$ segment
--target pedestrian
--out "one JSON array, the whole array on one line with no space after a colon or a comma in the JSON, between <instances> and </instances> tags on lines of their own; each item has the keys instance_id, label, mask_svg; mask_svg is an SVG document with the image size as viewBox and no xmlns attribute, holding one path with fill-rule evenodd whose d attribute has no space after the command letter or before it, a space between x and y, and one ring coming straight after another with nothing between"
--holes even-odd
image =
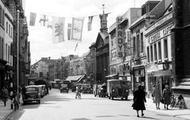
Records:
<instances>
[{"instance_id":1,"label":"pedestrian","mask_svg":"<svg viewBox=\"0 0 190 120\"><path fill-rule=\"evenodd\" d=\"M168 106L170 105L171 101L171 92L169 88L169 86L170 85L166 84L164 89L163 92L163 98L164 104L164 108L168 110Z\"/></svg>"},{"instance_id":2,"label":"pedestrian","mask_svg":"<svg viewBox=\"0 0 190 120\"><path fill-rule=\"evenodd\" d=\"M140 85L139 85L137 90L134 92L133 105L132 104L133 109L137 111L137 117L139 117L139 110L141 110L141 116L144 116L143 110L147 109L145 107L146 98L145 97L146 94L142 86Z\"/></svg>"},{"instance_id":3,"label":"pedestrian","mask_svg":"<svg viewBox=\"0 0 190 120\"><path fill-rule=\"evenodd\" d=\"M160 109L161 93L159 85L159 83L157 83L154 88L153 91L152 95L154 102L156 106L156 109Z\"/></svg>"},{"instance_id":4,"label":"pedestrian","mask_svg":"<svg viewBox=\"0 0 190 120\"><path fill-rule=\"evenodd\" d=\"M81 91L79 86L76 86L76 94L75 99L79 98L80 100L81 98Z\"/></svg>"},{"instance_id":5,"label":"pedestrian","mask_svg":"<svg viewBox=\"0 0 190 120\"><path fill-rule=\"evenodd\" d=\"M8 93L9 95L8 90L6 87L3 87L2 90L2 100L4 104L5 108L6 107L6 103L8 99L8 95L9 97Z\"/></svg>"}]
</instances>

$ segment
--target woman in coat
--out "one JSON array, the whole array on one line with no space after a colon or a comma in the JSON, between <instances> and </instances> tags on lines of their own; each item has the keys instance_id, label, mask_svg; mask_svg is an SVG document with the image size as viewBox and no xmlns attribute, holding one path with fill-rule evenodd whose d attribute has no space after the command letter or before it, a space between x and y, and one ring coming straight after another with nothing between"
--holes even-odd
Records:
<instances>
[{"instance_id":1,"label":"woman in coat","mask_svg":"<svg viewBox=\"0 0 190 120\"><path fill-rule=\"evenodd\" d=\"M160 109L161 93L159 87L159 82L155 87L153 91L152 95L154 99L154 101L156 105L156 109Z\"/></svg>"},{"instance_id":2,"label":"woman in coat","mask_svg":"<svg viewBox=\"0 0 190 120\"><path fill-rule=\"evenodd\" d=\"M133 101L134 101L133 106L132 104L133 109L137 111L137 117L139 117L139 110L141 110L141 115L144 116L143 110L147 109L145 107L145 103L144 105L145 101L146 103L145 92L142 86L138 86L138 89L134 92L134 96Z\"/></svg>"},{"instance_id":3,"label":"woman in coat","mask_svg":"<svg viewBox=\"0 0 190 120\"><path fill-rule=\"evenodd\" d=\"M164 89L163 92L164 108L168 110L168 107L171 102L171 92L168 85L166 84Z\"/></svg>"}]
</instances>

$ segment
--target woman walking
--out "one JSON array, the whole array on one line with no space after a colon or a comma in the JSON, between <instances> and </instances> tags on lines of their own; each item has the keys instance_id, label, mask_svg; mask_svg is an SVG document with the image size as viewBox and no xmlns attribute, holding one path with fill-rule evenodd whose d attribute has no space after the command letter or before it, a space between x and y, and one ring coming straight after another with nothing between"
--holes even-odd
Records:
<instances>
[{"instance_id":1,"label":"woman walking","mask_svg":"<svg viewBox=\"0 0 190 120\"><path fill-rule=\"evenodd\" d=\"M8 99L8 89L4 87L2 89L2 100L4 104L5 107L6 105L6 103Z\"/></svg>"},{"instance_id":2,"label":"woman walking","mask_svg":"<svg viewBox=\"0 0 190 120\"><path fill-rule=\"evenodd\" d=\"M171 101L171 92L168 85L166 84L164 89L163 92L164 108L168 110L168 107Z\"/></svg>"},{"instance_id":3,"label":"woman walking","mask_svg":"<svg viewBox=\"0 0 190 120\"><path fill-rule=\"evenodd\" d=\"M156 105L156 109L160 109L160 108L161 94L159 86L159 82L155 87L152 94L154 101Z\"/></svg>"},{"instance_id":4,"label":"woman walking","mask_svg":"<svg viewBox=\"0 0 190 120\"><path fill-rule=\"evenodd\" d=\"M144 116L143 110L147 109L145 108L145 104L144 104L146 101L145 94L146 94L142 86L141 85L137 87L139 88L134 92L134 96L133 101L134 101L133 106L132 104L133 109L137 111L137 117L139 117L139 110L141 110L141 116Z\"/></svg>"}]
</instances>

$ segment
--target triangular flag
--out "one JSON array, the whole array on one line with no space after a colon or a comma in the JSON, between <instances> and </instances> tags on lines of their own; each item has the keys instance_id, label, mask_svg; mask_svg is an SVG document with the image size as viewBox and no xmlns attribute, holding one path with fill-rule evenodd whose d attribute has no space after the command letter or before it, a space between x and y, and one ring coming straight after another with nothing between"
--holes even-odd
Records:
<instances>
[{"instance_id":1,"label":"triangular flag","mask_svg":"<svg viewBox=\"0 0 190 120\"><path fill-rule=\"evenodd\" d=\"M30 21L29 25L32 26L36 25L35 24L37 14L33 12L30 12Z\"/></svg>"},{"instance_id":2,"label":"triangular flag","mask_svg":"<svg viewBox=\"0 0 190 120\"><path fill-rule=\"evenodd\" d=\"M92 29L92 24L93 16L89 16L88 19L88 31L91 31Z\"/></svg>"},{"instance_id":3,"label":"triangular flag","mask_svg":"<svg viewBox=\"0 0 190 120\"><path fill-rule=\"evenodd\" d=\"M75 52L78 46L78 42L75 47Z\"/></svg>"}]
</instances>

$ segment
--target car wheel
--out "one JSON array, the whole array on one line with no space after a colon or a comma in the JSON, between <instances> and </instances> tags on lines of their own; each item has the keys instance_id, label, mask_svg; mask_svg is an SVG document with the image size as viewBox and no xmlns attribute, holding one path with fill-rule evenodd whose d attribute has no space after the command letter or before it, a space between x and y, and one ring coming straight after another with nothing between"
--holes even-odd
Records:
<instances>
[{"instance_id":1,"label":"car wheel","mask_svg":"<svg viewBox=\"0 0 190 120\"><path fill-rule=\"evenodd\" d=\"M123 97L121 97L121 100L123 100Z\"/></svg>"},{"instance_id":2,"label":"car wheel","mask_svg":"<svg viewBox=\"0 0 190 120\"><path fill-rule=\"evenodd\" d=\"M125 100L128 100L128 96L127 97L126 95Z\"/></svg>"},{"instance_id":3,"label":"car wheel","mask_svg":"<svg viewBox=\"0 0 190 120\"><path fill-rule=\"evenodd\" d=\"M38 104L42 103L40 102L42 101L38 100Z\"/></svg>"},{"instance_id":4,"label":"car wheel","mask_svg":"<svg viewBox=\"0 0 190 120\"><path fill-rule=\"evenodd\" d=\"M114 97L112 95L111 99L114 100Z\"/></svg>"}]
</instances>

